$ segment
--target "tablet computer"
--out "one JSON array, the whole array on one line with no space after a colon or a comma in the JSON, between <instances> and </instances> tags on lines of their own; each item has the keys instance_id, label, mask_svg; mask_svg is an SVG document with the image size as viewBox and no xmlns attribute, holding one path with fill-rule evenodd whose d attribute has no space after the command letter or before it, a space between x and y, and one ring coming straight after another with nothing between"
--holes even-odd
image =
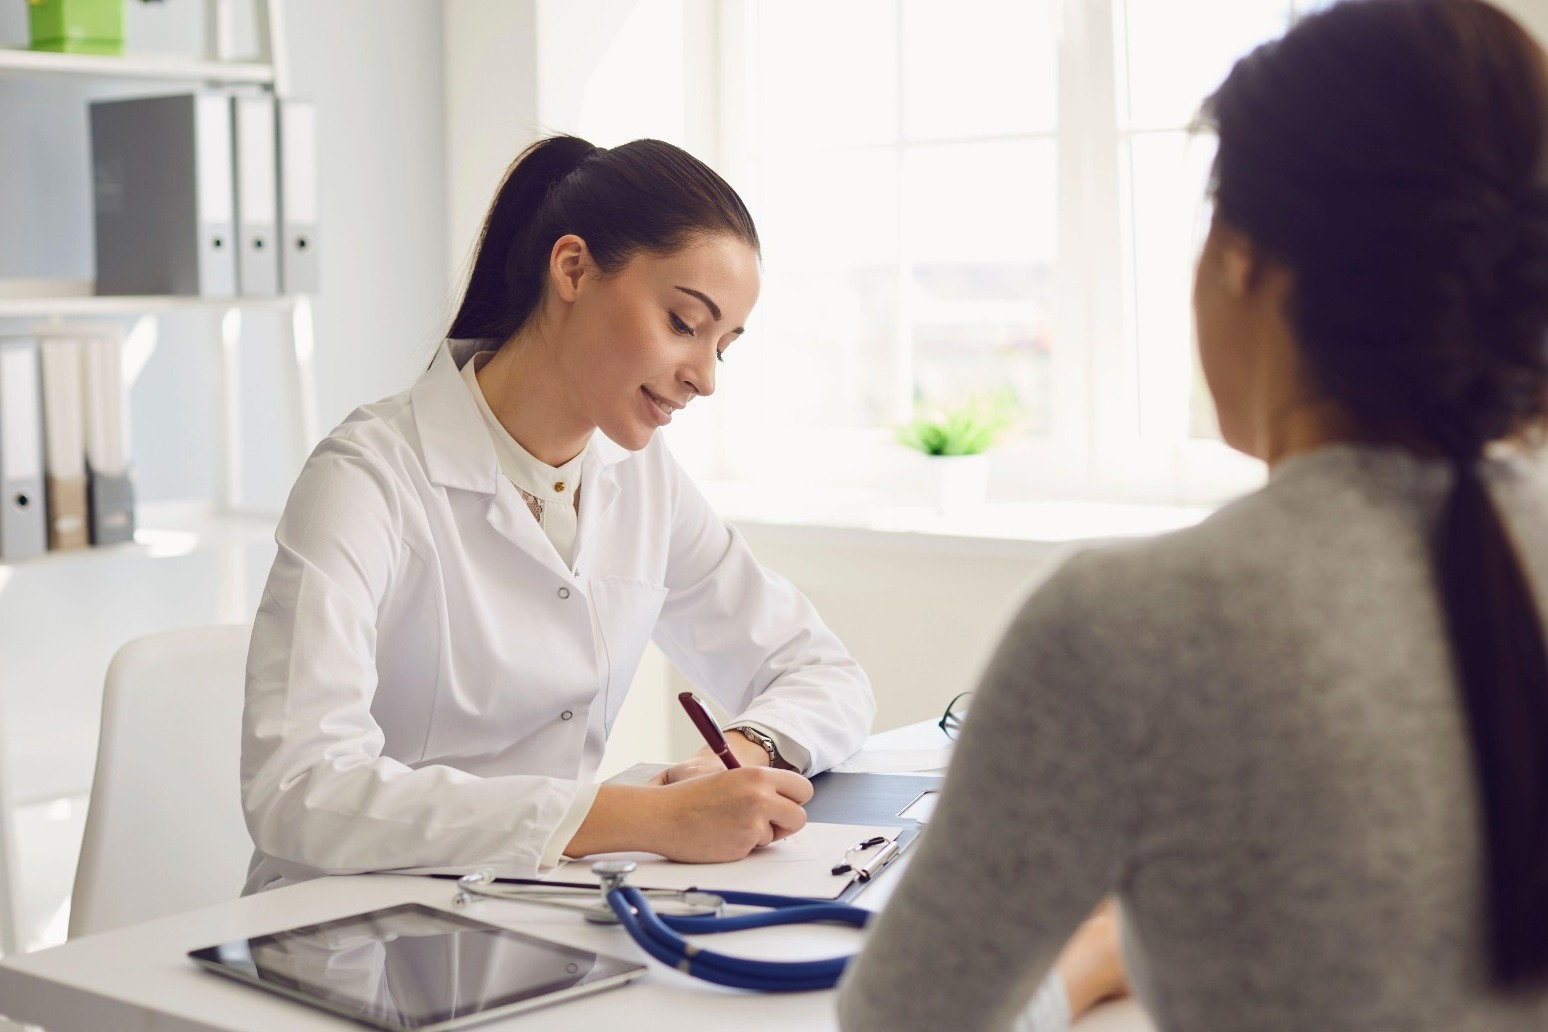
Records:
<instances>
[{"instance_id":1,"label":"tablet computer","mask_svg":"<svg viewBox=\"0 0 1548 1032\"><path fill-rule=\"evenodd\" d=\"M419 904L405 904L262 936L224 943L188 952L189 958L206 969L389 1032L442 1032L619 986L645 973L642 965L574 948Z\"/></svg>"}]
</instances>

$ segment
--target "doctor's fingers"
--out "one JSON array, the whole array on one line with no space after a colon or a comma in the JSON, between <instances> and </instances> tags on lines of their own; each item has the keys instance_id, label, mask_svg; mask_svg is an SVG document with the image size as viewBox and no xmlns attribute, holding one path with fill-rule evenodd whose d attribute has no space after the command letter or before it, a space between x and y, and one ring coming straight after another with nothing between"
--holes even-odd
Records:
<instances>
[{"instance_id":1,"label":"doctor's fingers","mask_svg":"<svg viewBox=\"0 0 1548 1032\"><path fill-rule=\"evenodd\" d=\"M758 768L759 772L781 796L799 805L803 805L811 800L815 791L810 781L794 771L769 768Z\"/></svg>"},{"instance_id":2,"label":"doctor's fingers","mask_svg":"<svg viewBox=\"0 0 1548 1032\"><path fill-rule=\"evenodd\" d=\"M722 761L711 752L704 755L696 755L668 768L661 773L659 784L671 784L723 771L726 769Z\"/></svg>"},{"instance_id":3,"label":"doctor's fingers","mask_svg":"<svg viewBox=\"0 0 1548 1032\"><path fill-rule=\"evenodd\" d=\"M808 818L805 809L798 805L792 803L788 809L781 808L779 812L771 815L769 827L771 834L770 841L775 841L792 835L800 830L807 822Z\"/></svg>"}]
</instances>

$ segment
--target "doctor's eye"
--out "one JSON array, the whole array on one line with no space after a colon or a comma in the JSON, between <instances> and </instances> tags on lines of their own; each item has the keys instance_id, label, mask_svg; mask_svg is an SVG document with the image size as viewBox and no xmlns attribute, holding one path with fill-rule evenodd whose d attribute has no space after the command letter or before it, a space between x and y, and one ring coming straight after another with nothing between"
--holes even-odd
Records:
<instances>
[{"instance_id":1,"label":"doctor's eye","mask_svg":"<svg viewBox=\"0 0 1548 1032\"><path fill-rule=\"evenodd\" d=\"M696 335L696 331L675 313L669 311L670 321L674 332L691 337Z\"/></svg>"},{"instance_id":2,"label":"doctor's eye","mask_svg":"<svg viewBox=\"0 0 1548 1032\"><path fill-rule=\"evenodd\" d=\"M715 353L717 362L724 362L724 350L717 347Z\"/></svg>"}]
</instances>

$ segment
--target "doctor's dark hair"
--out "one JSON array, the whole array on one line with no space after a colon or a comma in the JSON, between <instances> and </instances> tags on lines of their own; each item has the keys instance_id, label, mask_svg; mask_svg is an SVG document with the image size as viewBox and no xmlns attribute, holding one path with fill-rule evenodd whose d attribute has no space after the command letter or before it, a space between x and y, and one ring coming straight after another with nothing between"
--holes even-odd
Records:
<instances>
[{"instance_id":1,"label":"doctor's dark hair","mask_svg":"<svg viewBox=\"0 0 1548 1032\"><path fill-rule=\"evenodd\" d=\"M1219 139L1211 186L1217 218L1244 233L1293 275L1287 315L1314 382L1377 439L1427 442L1451 460L1457 478L1437 528L1436 566L1463 707L1466 711L1486 831L1486 923L1494 981L1506 988L1548 980L1548 660L1541 614L1515 547L1477 468L1486 444L1505 438L1540 438L1548 402L1548 77L1542 51L1513 19L1482 0L1347 0L1311 16L1239 61L1202 112Z\"/></svg>"},{"instance_id":2,"label":"doctor's dark hair","mask_svg":"<svg viewBox=\"0 0 1548 1032\"><path fill-rule=\"evenodd\" d=\"M511 164L486 218L466 290L448 336L506 340L525 324L542 300L553 243L560 237L572 233L584 240L592 258L604 273L616 272L638 253L672 254L698 236L730 234L759 252L759 240L753 220L739 196L717 173L682 149L659 140L641 139L606 150L576 137L559 134L533 143Z\"/></svg>"}]
</instances>

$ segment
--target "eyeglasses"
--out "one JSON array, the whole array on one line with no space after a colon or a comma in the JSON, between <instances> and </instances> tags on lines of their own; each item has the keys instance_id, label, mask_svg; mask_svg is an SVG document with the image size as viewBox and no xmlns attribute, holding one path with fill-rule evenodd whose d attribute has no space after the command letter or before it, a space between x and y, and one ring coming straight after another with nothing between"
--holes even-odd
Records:
<instances>
[{"instance_id":1,"label":"eyeglasses","mask_svg":"<svg viewBox=\"0 0 1548 1032\"><path fill-rule=\"evenodd\" d=\"M964 691L955 696L948 705L943 715L938 722L938 726L949 739L955 739L967 715L972 691Z\"/></svg>"}]
</instances>

